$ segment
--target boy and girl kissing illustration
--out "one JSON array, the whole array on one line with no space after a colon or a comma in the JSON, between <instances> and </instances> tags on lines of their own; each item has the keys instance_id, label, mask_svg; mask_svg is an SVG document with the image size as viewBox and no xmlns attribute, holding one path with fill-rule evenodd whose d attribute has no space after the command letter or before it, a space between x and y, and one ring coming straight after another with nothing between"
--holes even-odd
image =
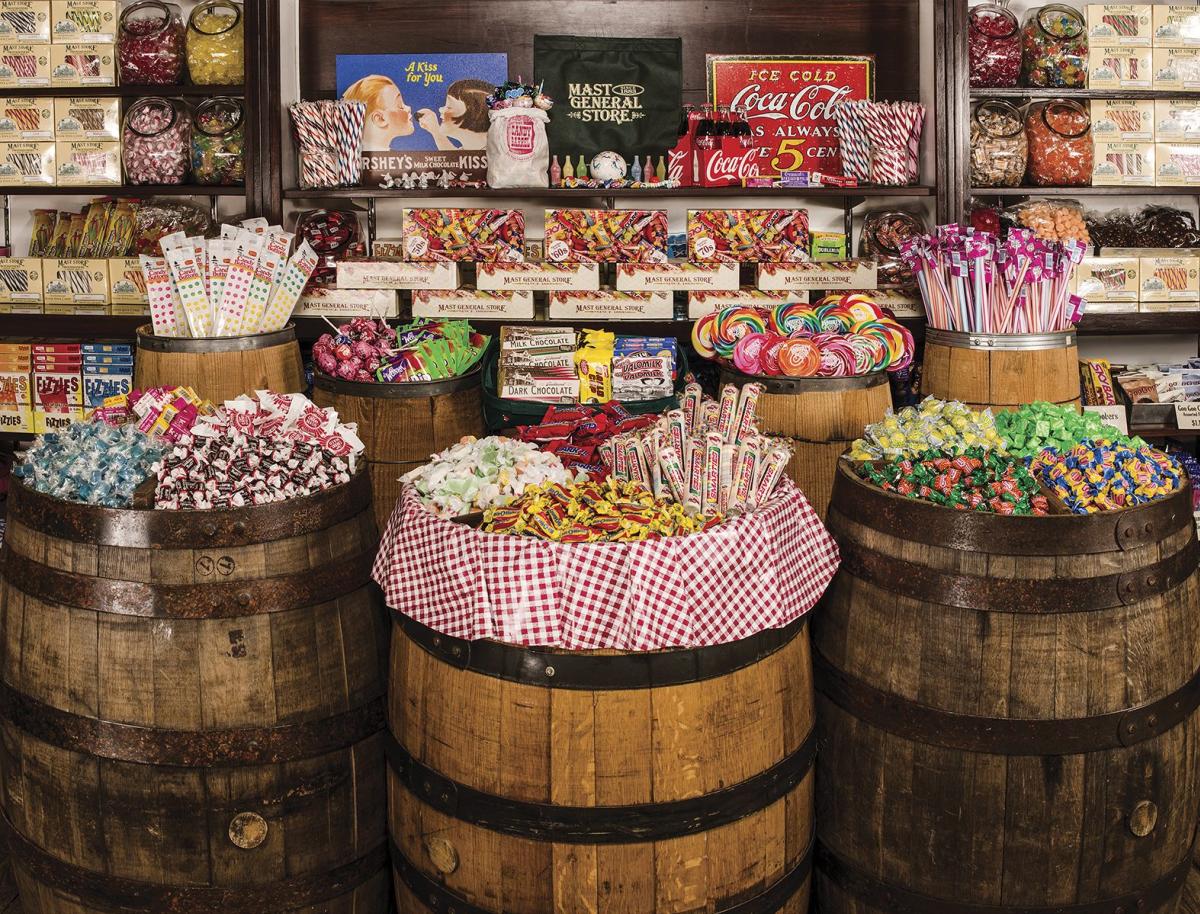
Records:
<instances>
[{"instance_id":1,"label":"boy and girl kissing illustration","mask_svg":"<svg viewBox=\"0 0 1200 914\"><path fill-rule=\"evenodd\" d=\"M353 83L343 94L343 99L365 103L367 110L362 142L363 150L388 150L395 138L412 135L418 127L431 135L439 151L486 149L489 120L486 99L494 89L493 85L478 79L462 79L451 83L447 89L445 103L437 112L427 108L417 111L415 124L411 107L405 103L400 89L390 77L370 74Z\"/></svg>"}]
</instances>

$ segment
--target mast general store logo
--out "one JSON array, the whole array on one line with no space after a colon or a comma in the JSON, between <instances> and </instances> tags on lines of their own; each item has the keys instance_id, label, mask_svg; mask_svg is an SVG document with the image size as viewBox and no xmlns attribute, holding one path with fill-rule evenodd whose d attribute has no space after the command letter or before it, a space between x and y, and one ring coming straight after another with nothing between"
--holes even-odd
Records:
<instances>
[{"instance_id":1,"label":"mast general store logo","mask_svg":"<svg viewBox=\"0 0 1200 914\"><path fill-rule=\"evenodd\" d=\"M641 101L646 88L638 84L569 83L567 102L569 108L568 117L587 123L605 123L624 124L646 117Z\"/></svg>"}]
</instances>

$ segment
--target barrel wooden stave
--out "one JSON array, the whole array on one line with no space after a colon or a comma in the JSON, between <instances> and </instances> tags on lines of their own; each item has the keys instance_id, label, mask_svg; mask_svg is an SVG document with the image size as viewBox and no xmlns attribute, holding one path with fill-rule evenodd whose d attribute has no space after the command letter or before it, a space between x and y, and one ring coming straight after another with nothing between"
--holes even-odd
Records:
<instances>
[{"instance_id":1,"label":"barrel wooden stave","mask_svg":"<svg viewBox=\"0 0 1200 914\"><path fill-rule=\"evenodd\" d=\"M529 802L571 806L657 804L700 796L743 782L799 749L812 732L811 669L806 631L761 661L723 677L677 686L609 691L540 687L457 670L429 655L397 628L393 634L390 715L392 734L423 763L454 780L490 794ZM741 819L695 834L622 844L563 843L508 835L448 815L411 793L392 770L389 776L390 834L405 857L460 898L491 911L668 912L725 907L763 892L803 859L812 839L813 774L811 770L780 798ZM430 910L397 874L396 890L402 912ZM809 878L777 910L797 914L808 910ZM443 859L448 845L458 866L449 874L438 870L434 859Z\"/></svg>"},{"instance_id":2,"label":"barrel wooden stave","mask_svg":"<svg viewBox=\"0 0 1200 914\"><path fill-rule=\"evenodd\" d=\"M1077 346L1037 350L989 350L960 348L926 340L922 371L922 393L943 399L959 400L976 409L1015 409L1024 404L1039 401L1078 406L1080 401Z\"/></svg>"},{"instance_id":3,"label":"barrel wooden stave","mask_svg":"<svg viewBox=\"0 0 1200 914\"><path fill-rule=\"evenodd\" d=\"M1006 910L1017 906L1064 905L1122 897L1168 876L1189 856L1200 802L1200 724L1194 714L1159 735L1131 745L1047 755L967 751L914 731L902 712L911 702L966 716L1057 720L1119 713L1170 694L1191 680L1200 664L1200 578L1194 573L1177 587L1128 605L1078 612L1030 614L945 605L896 592L904 587L854 574L855 552L865 549L926 567L996 580L1029 579L1031 592L1042 578L1089 580L1099 576L1133 572L1193 547L1195 531L1188 523L1158 541L1121 551L1069 555L1048 536L1043 556L945 549L912 541L913 528L883 534L842 514L844 491L859 482L839 477L828 524L843 548L843 567L814 623L814 650L835 668L901 699L886 727L853 713L829 695L828 677L818 664L819 782L817 819L820 843L880 881L926 896ZM818 863L817 903L831 914L892 914L832 880ZM1144 802L1155 803L1158 818L1149 836L1137 837L1132 830ZM1181 885L1145 911L1174 912Z\"/></svg>"},{"instance_id":4,"label":"barrel wooden stave","mask_svg":"<svg viewBox=\"0 0 1200 914\"><path fill-rule=\"evenodd\" d=\"M34 847L31 859L14 849L14 868L27 914L111 914L130 905L105 896L107 886L125 880L141 892L147 884L165 892L226 886L238 897L291 879L325 881L375 855L374 867L317 890L328 898L276 908L299 914L386 914L389 884L383 856L385 790L382 735L371 722L381 701L388 630L366 572L377 538L365 501L343 521L269 542L190 549L139 549L59 538L26 525L23 501L32 495L18 491L10 504L0 636L0 673L6 690L50 723L29 722L10 704L1 723L3 807L13 829ZM354 569L326 600L282 594L289 606L207 619L113 613L86 590L87 579L97 576L168 590L174 585L269 587L283 579L318 580L333 566ZM223 761L214 733L292 728L274 759ZM256 847L238 847L231 837L232 818L243 811L263 817L267 838ZM63 570L82 579L74 604L21 575L41 565L41 579ZM188 740L184 752L209 753L214 759L154 761L163 740ZM144 740L112 744L103 734L129 735L129 728L143 728ZM67 875L48 877L37 869L47 852ZM91 892L73 893L72 878L100 882ZM194 512L198 544L206 518L221 512ZM342 719L351 736L329 735Z\"/></svg>"},{"instance_id":5,"label":"barrel wooden stave","mask_svg":"<svg viewBox=\"0 0 1200 914\"><path fill-rule=\"evenodd\" d=\"M271 345L239 350L188 351L182 348L176 351L161 351L147 347L139 334L135 365L135 387L140 389L159 386L191 386L201 397L217 403L262 389L285 393L303 392L307 389L299 347L292 332L290 338ZM212 340L215 348L223 343L222 337ZM187 340L188 347L194 346L198 341Z\"/></svg>"},{"instance_id":6,"label":"barrel wooden stave","mask_svg":"<svg viewBox=\"0 0 1200 914\"><path fill-rule=\"evenodd\" d=\"M376 519L380 529L384 529L401 492L400 477L429 461L431 455L441 451L468 435L482 436L486 433L482 416L482 389L479 385L425 397L377 397L323 387L323 379L318 379L313 392L314 403L337 410L342 422L357 422L359 438L363 441L371 475Z\"/></svg>"}]
</instances>

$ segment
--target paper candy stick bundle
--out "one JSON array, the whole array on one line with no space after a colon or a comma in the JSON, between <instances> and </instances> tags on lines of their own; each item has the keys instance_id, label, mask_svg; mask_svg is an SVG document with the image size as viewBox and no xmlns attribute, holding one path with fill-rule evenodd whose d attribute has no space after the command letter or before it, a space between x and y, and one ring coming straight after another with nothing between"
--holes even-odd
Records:
<instances>
[{"instance_id":1,"label":"paper candy stick bundle","mask_svg":"<svg viewBox=\"0 0 1200 914\"><path fill-rule=\"evenodd\" d=\"M140 258L150 300L153 327L156 335L178 337L224 337L273 332L286 327L299 297L317 265L318 257L306 241L288 257L295 236L261 219L247 219L239 225L223 225L220 237L208 240L178 232L160 239L161 256Z\"/></svg>"}]
</instances>

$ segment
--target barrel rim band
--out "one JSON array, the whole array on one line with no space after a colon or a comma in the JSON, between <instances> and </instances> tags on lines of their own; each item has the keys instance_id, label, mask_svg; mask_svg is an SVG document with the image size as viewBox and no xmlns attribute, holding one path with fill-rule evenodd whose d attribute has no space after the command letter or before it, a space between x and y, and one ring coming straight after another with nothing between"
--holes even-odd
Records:
<instances>
[{"instance_id":1,"label":"barrel rim band","mask_svg":"<svg viewBox=\"0 0 1200 914\"><path fill-rule=\"evenodd\" d=\"M885 370L874 371L867 374L847 377L805 377L799 378L776 376L753 376L728 368L721 368L719 384L729 383L739 387L749 383L760 384L766 394L780 394L830 393L869 389L888 384L888 376Z\"/></svg>"},{"instance_id":2,"label":"barrel rim band","mask_svg":"<svg viewBox=\"0 0 1200 914\"><path fill-rule=\"evenodd\" d=\"M31 842L17 830L5 814L0 814L7 845L16 862L30 873L34 880L74 896L90 907L108 911L117 906L150 914L260 914L264 911L292 910L322 903L351 892L380 872L386 872L388 860L387 843L384 839L364 855L331 870L267 883L252 883L235 886L176 886L145 882L89 870L55 857Z\"/></svg>"},{"instance_id":3,"label":"barrel rim band","mask_svg":"<svg viewBox=\"0 0 1200 914\"><path fill-rule=\"evenodd\" d=\"M951 572L862 548L854 541L843 537L840 541L841 572L886 590L890 594L928 603L982 612L1041 615L1089 612L1131 605L1163 594L1185 584L1196 571L1200 555L1200 543L1193 537L1186 546L1160 561L1123 572L1080 578L1000 578Z\"/></svg>"},{"instance_id":4,"label":"barrel rim band","mask_svg":"<svg viewBox=\"0 0 1200 914\"><path fill-rule=\"evenodd\" d=\"M926 343L931 342L953 348L981 351L1048 351L1071 348L1076 345L1076 330L1058 331L1036 334L996 334L950 331L926 328Z\"/></svg>"},{"instance_id":5,"label":"barrel rim band","mask_svg":"<svg viewBox=\"0 0 1200 914\"><path fill-rule=\"evenodd\" d=\"M393 621L412 642L440 661L458 669L521 684L556 689L617 691L691 684L726 675L756 663L787 646L807 626L807 612L781 628L768 629L737 641L695 648L614 654L560 652L542 647L521 647L487 639L466 640L445 635L392 608Z\"/></svg>"},{"instance_id":6,"label":"barrel rim band","mask_svg":"<svg viewBox=\"0 0 1200 914\"><path fill-rule=\"evenodd\" d=\"M439 812L475 826L527 840L594 845L629 844L671 839L708 831L759 812L788 795L812 770L816 752L816 729L814 725L798 748L770 767L737 784L691 798L657 803L598 806L570 806L520 800L484 792L447 777L416 759L389 731L385 739L385 752L389 768L410 795Z\"/></svg>"},{"instance_id":7,"label":"barrel rim band","mask_svg":"<svg viewBox=\"0 0 1200 914\"><path fill-rule=\"evenodd\" d=\"M154 335L152 325L146 324L136 329L138 349L147 351L182 354L201 354L255 351L296 342L296 329L294 323L289 323L280 330L266 333L227 337L166 337Z\"/></svg>"},{"instance_id":8,"label":"barrel rim band","mask_svg":"<svg viewBox=\"0 0 1200 914\"><path fill-rule=\"evenodd\" d=\"M428 909L443 912L454 911L458 914L498 914L493 910L480 907L417 868L396 843L394 837L388 834L393 872ZM816 838L812 837L807 848L793 867L761 892L749 898L731 904L715 907L713 914L774 914L784 908L807 883L812 871Z\"/></svg>"},{"instance_id":9,"label":"barrel rim band","mask_svg":"<svg viewBox=\"0 0 1200 914\"><path fill-rule=\"evenodd\" d=\"M177 548L202 549L215 545L230 547L270 543L280 539L320 532L363 513L371 517L371 483L363 461L347 483L305 496L260 506L211 510L166 510L111 508L66 501L34 490L15 477L11 482L8 503L8 518L47 536L92 545L163 549Z\"/></svg>"},{"instance_id":10,"label":"barrel rim band","mask_svg":"<svg viewBox=\"0 0 1200 914\"><path fill-rule=\"evenodd\" d=\"M1092 902L1046 905L1020 905L1006 904L998 906L966 902L959 899L942 899L915 892L877 878L833 850L818 838L815 856L817 877L827 879L845 893L873 908L895 914L1113 914L1118 911L1137 912L1155 910L1168 901L1182 888L1192 865L1191 852L1162 876L1133 893Z\"/></svg>"},{"instance_id":11,"label":"barrel rim band","mask_svg":"<svg viewBox=\"0 0 1200 914\"><path fill-rule=\"evenodd\" d=\"M159 729L98 719L57 708L21 692L5 682L0 682L0 716L36 739L64 750L124 762L156 766L187 768L264 765L311 758L348 748L385 730L386 706L382 694L353 709L329 717L273 727L246 727L199 731Z\"/></svg>"},{"instance_id":12,"label":"barrel rim band","mask_svg":"<svg viewBox=\"0 0 1200 914\"><path fill-rule=\"evenodd\" d=\"M944 711L882 690L852 674L836 668L815 645L813 652L815 691L845 712L875 728L906 740L947 749L1003 756L1063 756L1126 748L1158 736L1183 723L1200 704L1200 667L1177 689L1161 697L1135 707L1089 717L1037 719L1025 718L995 718Z\"/></svg>"},{"instance_id":13,"label":"barrel rim band","mask_svg":"<svg viewBox=\"0 0 1200 914\"><path fill-rule=\"evenodd\" d=\"M992 554L1048 556L1123 551L1156 543L1196 524L1192 510L1192 490L1190 481L1165 497L1137 507L1089 515L1003 516L967 511L956 511L922 500L906 498L868 484L853 473L846 458L838 460L829 512L831 521L840 516L875 531L925 545Z\"/></svg>"},{"instance_id":14,"label":"barrel rim band","mask_svg":"<svg viewBox=\"0 0 1200 914\"><path fill-rule=\"evenodd\" d=\"M314 372L313 379L314 390L371 399L412 399L438 396L481 387L482 361L464 374L451 378L429 381L390 383L349 381L330 377L320 372Z\"/></svg>"}]
</instances>

